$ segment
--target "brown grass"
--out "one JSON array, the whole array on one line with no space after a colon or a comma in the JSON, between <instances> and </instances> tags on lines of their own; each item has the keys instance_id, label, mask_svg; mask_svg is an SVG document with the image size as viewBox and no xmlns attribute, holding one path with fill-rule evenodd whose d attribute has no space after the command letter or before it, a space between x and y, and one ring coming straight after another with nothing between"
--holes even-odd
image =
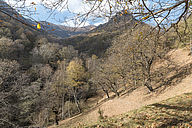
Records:
<instances>
[{"instance_id":1,"label":"brown grass","mask_svg":"<svg viewBox=\"0 0 192 128\"><path fill-rule=\"evenodd\" d=\"M166 83L162 86L158 87L155 92L151 93L149 93L147 89L144 87L140 87L135 90L132 92L124 95L118 98L116 98L109 100L105 102L102 102L96 106L88 112L66 120L60 122L60 124L59 128L65 128L74 127L79 125L88 124L92 123L97 122L99 114L98 113L99 108L104 112L104 116L109 117L111 117L125 113L130 111L147 105L156 103L181 94L186 93L192 92L192 77L191 70L192 68L189 68L190 72L186 69L187 74L184 74L182 78L179 82L174 82L178 80L180 76L173 79L171 79L171 83L169 82L167 83L173 85L171 86L167 86ZM173 62L183 71L182 67L183 67L187 66L185 65L192 66L192 57L187 55L190 52L184 49L179 49L169 52L168 55ZM177 75L177 74L173 72L171 76Z\"/></svg>"}]
</instances>

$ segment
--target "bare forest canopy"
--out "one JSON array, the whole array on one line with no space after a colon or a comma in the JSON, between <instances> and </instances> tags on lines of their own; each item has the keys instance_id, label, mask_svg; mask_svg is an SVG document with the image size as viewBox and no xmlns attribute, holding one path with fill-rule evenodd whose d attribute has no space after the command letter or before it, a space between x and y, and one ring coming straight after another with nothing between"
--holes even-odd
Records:
<instances>
[{"instance_id":1,"label":"bare forest canopy","mask_svg":"<svg viewBox=\"0 0 192 128\"><path fill-rule=\"evenodd\" d=\"M5 128L28 127L47 127L61 120L69 118L89 110L96 104L100 97L105 95L109 98L111 93L118 98L122 92L128 92L133 89L143 86L151 92L157 91L158 86L167 86L171 79L166 79L169 71L177 71L182 74L182 70L165 55L171 50L180 47L184 47L189 48L192 20L190 16L191 10L191 0L101 0L83 1L82 7L86 6L81 13L74 12L70 10L71 1L63 0L41 0L37 1L17 0L6 0L7 3L0 1L0 97L0 127ZM49 27L54 24L44 21L37 21L29 15L36 10L39 3L50 11L50 16L58 12L54 10L62 9L66 10L73 14L74 18L68 20L78 21L77 27L84 23L89 18L98 17L109 18L108 22L95 28L90 26L88 30L83 28L75 28L84 31L79 35L75 35L71 34L72 31L68 28L64 28L69 35L73 35L68 38L57 37L44 30L44 26ZM160 61L167 61L166 65L154 70L154 65ZM97 97L95 101L89 103L89 98ZM55 32L59 34L58 29L64 26L56 26ZM190 73L190 71L184 69L185 73ZM186 69L191 70L190 64ZM169 34L165 32L169 30Z\"/></svg>"}]
</instances>

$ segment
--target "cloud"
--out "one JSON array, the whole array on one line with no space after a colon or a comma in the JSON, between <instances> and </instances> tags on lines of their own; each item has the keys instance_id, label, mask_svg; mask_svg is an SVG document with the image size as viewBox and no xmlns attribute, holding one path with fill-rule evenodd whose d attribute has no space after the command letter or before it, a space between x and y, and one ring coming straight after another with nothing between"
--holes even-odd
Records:
<instances>
[{"instance_id":1,"label":"cloud","mask_svg":"<svg viewBox=\"0 0 192 128\"><path fill-rule=\"evenodd\" d=\"M109 21L108 20L107 18L102 18L104 19L100 19L94 22L92 22L93 25L98 26L101 24L103 24Z\"/></svg>"},{"instance_id":2,"label":"cloud","mask_svg":"<svg viewBox=\"0 0 192 128\"><path fill-rule=\"evenodd\" d=\"M111 5L112 6L117 6L117 3L114 1L110 1L110 5L108 2L108 0L104 0L101 2L93 0L92 1L84 0L62 0L64 1L58 0L44 0L41 4L49 8L55 8L55 5L57 5L56 9L58 10L56 11L68 11L72 13L79 14L85 14L91 12L90 14L93 16L94 15L99 15L101 16L105 14L110 13L110 9L114 12L115 10L114 8L110 8ZM55 4L58 3L60 4Z\"/></svg>"},{"instance_id":3,"label":"cloud","mask_svg":"<svg viewBox=\"0 0 192 128\"><path fill-rule=\"evenodd\" d=\"M104 23L105 22L98 22L93 24L96 26L98 26Z\"/></svg>"},{"instance_id":4,"label":"cloud","mask_svg":"<svg viewBox=\"0 0 192 128\"><path fill-rule=\"evenodd\" d=\"M77 24L75 23L79 24L82 19L83 21L83 18L82 17L78 18L78 14L82 14L81 15L90 13L89 14L89 16L84 15L84 18L85 16L87 20L99 18L102 19L94 24L98 25L106 22L106 17L110 16L110 10L112 11L111 15L113 15L117 12L122 9L115 1L116 0L111 0L109 5L108 0L104 0L101 2L93 0L94 1L82 0L62 0L64 1L59 0L20 0L18 3L18 0L6 0L11 6L16 8L23 5L23 1L25 1L25 6L26 8L31 5L32 5L31 3L33 2L37 4L46 6L46 7L51 9L51 8L57 10L53 13L66 14L66 12L71 13L71 14L66 16L67 21L68 20L67 24L66 23L62 23L66 25L68 24L70 25L68 26L74 26ZM75 19L80 20L78 23L75 21L71 21L68 19ZM89 25L90 22L85 22L84 25ZM56 7L52 5L54 5L59 5ZM55 4L59 2L62 2L58 4ZM39 16L43 14L40 13ZM38 6L36 6L37 8L38 11ZM118 7L119 8L114 8L114 7ZM76 13L76 17L72 17L75 16ZM32 8L33 10L35 9L33 8ZM52 9L51 11L49 12L53 11ZM43 17L45 17L44 15Z\"/></svg>"},{"instance_id":5,"label":"cloud","mask_svg":"<svg viewBox=\"0 0 192 128\"><path fill-rule=\"evenodd\" d=\"M15 0L5 0L5 2L6 2L11 6L17 8L17 7L26 6L26 7L32 5L31 3L34 2L36 4L42 3L41 2L41 0L19 0L21 1Z\"/></svg>"},{"instance_id":6,"label":"cloud","mask_svg":"<svg viewBox=\"0 0 192 128\"><path fill-rule=\"evenodd\" d=\"M70 2L68 4L69 11L76 13L81 13L85 11L85 7L84 6L86 5L84 5L82 0L70 0ZM65 9L65 11L66 11L66 10Z\"/></svg>"},{"instance_id":7,"label":"cloud","mask_svg":"<svg viewBox=\"0 0 192 128\"><path fill-rule=\"evenodd\" d=\"M90 22L88 21L86 21L82 23L79 21L73 20L69 20L61 24L62 25L72 27L80 27L89 26L90 24Z\"/></svg>"}]
</instances>

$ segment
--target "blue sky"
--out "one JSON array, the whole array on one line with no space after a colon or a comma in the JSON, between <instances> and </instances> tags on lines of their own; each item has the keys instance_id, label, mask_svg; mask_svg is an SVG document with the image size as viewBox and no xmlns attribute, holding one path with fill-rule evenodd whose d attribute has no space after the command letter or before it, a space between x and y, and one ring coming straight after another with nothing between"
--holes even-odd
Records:
<instances>
[{"instance_id":1,"label":"blue sky","mask_svg":"<svg viewBox=\"0 0 192 128\"><path fill-rule=\"evenodd\" d=\"M80 13L81 14L86 13L86 11L91 9L91 7L87 6L89 5L82 2L86 0L69 0L68 5L68 10L69 8L70 12L65 8L61 11L61 7L62 5L53 11L50 10L45 8L43 5L50 4L48 3L56 1L58 2L59 0L44 0L44 2L42 5L41 0L26 0L25 4L26 6L30 6L29 10L34 11L34 13L29 13L32 15L27 14L29 17L37 21L47 21L55 24L68 26L75 27L75 25L74 21L77 21L77 25L78 27L90 25L98 25L104 23L108 21L108 19L104 16L106 18L95 18L93 21L93 16L91 16L90 15L89 20L84 21L83 24L79 25L80 21L76 20L70 20L70 19L75 17L74 12L76 14ZM103 0L103 5L104 5L102 9L104 9L101 14L101 11L95 11L95 15L101 16L106 13L109 14L109 8L106 3L107 0ZM160 0L162 5L163 5L164 8L170 6L176 1L174 0ZM152 0L148 0L146 3L149 8L154 9L158 8L158 3L157 6L153 6L156 4L154 2L159 0L153 0L153 2L149 2ZM10 5L15 6L21 6L21 3L18 4L18 0L4 0L7 1ZM172 16L168 17L170 21L175 19L181 12L182 11L175 11ZM166 14L167 13L163 13L158 19L155 19L160 21ZM151 24L155 26L155 23L153 19L150 21L144 21ZM170 4L163 4L163 2L167 2ZM30 4L33 2L37 4L34 5ZM112 4L116 4L114 1ZM116 11L118 11L122 9L122 8L118 10ZM52 14L50 17L48 16L51 14ZM133 4L137 4L139 3L135 3ZM63 22L66 21L67 19L67 22ZM26 14L22 13L24 14L23 16ZM164 22L169 22L167 21L166 21ZM71 12L72 12L74 13L70 13ZM64 1L66 0L62 0ZM35 10L36 8L36 12Z\"/></svg>"},{"instance_id":2,"label":"blue sky","mask_svg":"<svg viewBox=\"0 0 192 128\"><path fill-rule=\"evenodd\" d=\"M27 11L23 13L20 10L20 12L24 17L33 19L37 21L45 21L53 23L59 25L63 25L68 26L75 27L75 25L74 20L70 20L75 17L74 13L85 13L85 4L82 3L83 0L70 0L69 4L68 2L68 7L71 12L74 12L72 13L71 13L66 9L61 10L60 8L53 10L48 9L42 5L41 0L26 0L25 5L26 6L31 6L26 9L28 9L34 13L27 13ZM82 27L80 26L97 25L107 22L107 19L105 18L97 18L93 20L93 18L89 18L91 19L85 21L80 25L78 25L79 23L78 21L77 25L78 26ZM11 6L16 8L22 5L23 2L19 2L18 4L18 0L4 0ZM59 1L57 0L44 0L46 4L46 2L48 2ZM33 1L35 4L36 5L31 4ZM88 7L87 11L89 9ZM51 13L51 17L50 15ZM66 21L67 19L67 23Z\"/></svg>"},{"instance_id":3,"label":"blue sky","mask_svg":"<svg viewBox=\"0 0 192 128\"><path fill-rule=\"evenodd\" d=\"M33 8L36 8L36 12L32 15L30 16L34 19L38 21L45 21L60 25L73 26L75 26L72 24L74 24L72 20L69 19L71 19L75 16L74 14L69 12L70 11L57 11L59 10L50 11L50 10L45 8L45 7L41 5L37 5L37 6ZM84 22L84 26L91 25L98 25L102 23L103 23L107 22L105 20L100 18L100 19L91 20L91 19ZM68 20L68 22L65 22L63 21Z\"/></svg>"}]
</instances>

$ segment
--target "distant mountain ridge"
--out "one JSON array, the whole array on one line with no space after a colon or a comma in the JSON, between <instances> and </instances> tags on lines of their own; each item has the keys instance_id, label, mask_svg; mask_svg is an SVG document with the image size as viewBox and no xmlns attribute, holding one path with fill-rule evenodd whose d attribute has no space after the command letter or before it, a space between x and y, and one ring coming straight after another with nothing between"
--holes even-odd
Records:
<instances>
[{"instance_id":1,"label":"distant mountain ridge","mask_svg":"<svg viewBox=\"0 0 192 128\"><path fill-rule=\"evenodd\" d=\"M96 27L96 26L91 25L83 27L79 27L75 28L76 27L70 27L62 25L58 25L44 21L40 21L40 22L45 30L46 31L50 34L63 38L71 37L71 36L84 33L88 32Z\"/></svg>"},{"instance_id":2,"label":"distant mountain ridge","mask_svg":"<svg viewBox=\"0 0 192 128\"><path fill-rule=\"evenodd\" d=\"M123 30L128 29L134 26L138 20L135 19L133 15L129 13L125 14L122 15L120 11L119 13L118 13L114 16L107 22L104 24L99 25L99 26L92 30L93 32L98 31L107 31L111 32L109 31Z\"/></svg>"},{"instance_id":3,"label":"distant mountain ridge","mask_svg":"<svg viewBox=\"0 0 192 128\"><path fill-rule=\"evenodd\" d=\"M103 53L107 47L109 47L111 43L111 39L125 30L133 28L136 23L138 23L138 22L133 15L129 13L121 15L120 16L121 11L114 16L106 23L98 26L94 26L78 27L77 28L60 25L53 24L46 21L38 21L36 22L29 19L27 19L21 16L17 17L16 18L20 19L30 26L31 27L37 30L36 26L39 22L41 25L41 29L38 31L43 31L39 33L45 34L49 34L52 40L53 39L59 40L60 44L72 45L80 51L88 51L88 53L93 54L99 55ZM9 15L14 15L15 12L18 16L20 14L18 13L6 3L1 1L0 4L0 10L2 6L6 7L6 6L10 9L6 10ZM0 14L0 19L7 20ZM98 32L103 32L99 34L95 34ZM141 22L141 24L139 25L146 24ZM52 39L51 35L54 35ZM100 42L96 41L100 39ZM99 43L100 45L97 44Z\"/></svg>"},{"instance_id":4,"label":"distant mountain ridge","mask_svg":"<svg viewBox=\"0 0 192 128\"><path fill-rule=\"evenodd\" d=\"M36 26L39 22L41 25L41 30L44 30L46 33L51 34L57 37L64 38L70 37L74 35L85 33L95 28L96 27L91 25L89 26L81 27L77 28L71 27L60 25L55 25L55 24L44 21L33 21L30 19L28 19L19 14L16 10L11 7L5 2L4 1L0 1L0 12L5 14L24 24L28 25L28 26L37 30L36 27ZM3 20L4 18L4 17L0 15L0 19Z\"/></svg>"},{"instance_id":5,"label":"distant mountain ridge","mask_svg":"<svg viewBox=\"0 0 192 128\"><path fill-rule=\"evenodd\" d=\"M75 35L82 34L86 34L90 32L106 31L110 32L118 30L123 30L128 29L134 26L137 21L134 17L134 16L129 13L121 15L120 12L118 13L110 19L107 23L96 26L91 25L83 27L70 27L62 25L58 25L44 21L33 21L30 19L28 19L20 15L19 14L16 10L10 7L6 2L0 1L0 12L2 12L8 14L9 16L13 16L16 20L18 20L22 21L23 24L26 24L33 28L37 30L36 27L36 26L39 22L41 25L41 30L39 31L44 30L46 34L47 33L55 36L61 38L66 38L71 37ZM17 15L16 17L14 16ZM1 19L1 15L0 17Z\"/></svg>"},{"instance_id":6,"label":"distant mountain ridge","mask_svg":"<svg viewBox=\"0 0 192 128\"><path fill-rule=\"evenodd\" d=\"M32 25L36 23L30 19L27 19L25 18L21 15L14 9L5 2L4 1L0 1L0 12L6 15L11 17L16 20L19 21L24 24L27 25L32 28L36 28ZM0 16L1 20L5 19L6 18L1 15Z\"/></svg>"}]
</instances>

